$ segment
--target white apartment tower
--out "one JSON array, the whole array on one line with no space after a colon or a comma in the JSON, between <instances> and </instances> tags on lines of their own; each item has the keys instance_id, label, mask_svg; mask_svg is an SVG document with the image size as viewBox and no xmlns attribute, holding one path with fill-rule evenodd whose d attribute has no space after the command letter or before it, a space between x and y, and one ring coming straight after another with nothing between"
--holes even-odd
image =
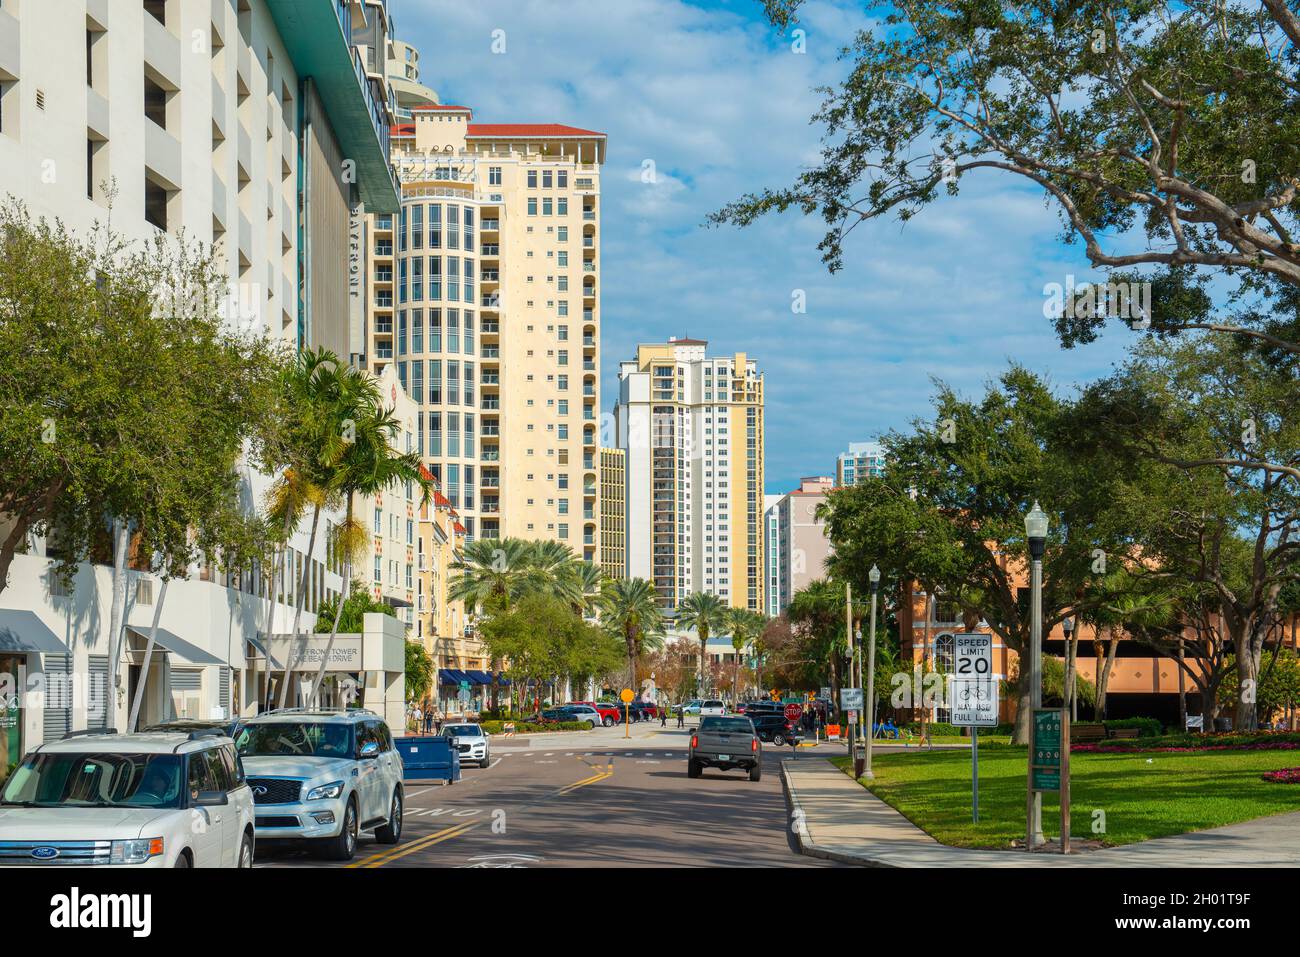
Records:
<instances>
[{"instance_id":1,"label":"white apartment tower","mask_svg":"<svg viewBox=\"0 0 1300 957\"><path fill-rule=\"evenodd\" d=\"M636 359L621 363L619 400L615 410L616 444L626 452L626 560L629 577L650 579L664 607L674 607L686 595L699 590L719 596L728 606L763 611L766 605L764 578L764 515L763 376L745 353L709 358L705 341L673 338L666 343L639 346Z\"/></svg>"}]
</instances>

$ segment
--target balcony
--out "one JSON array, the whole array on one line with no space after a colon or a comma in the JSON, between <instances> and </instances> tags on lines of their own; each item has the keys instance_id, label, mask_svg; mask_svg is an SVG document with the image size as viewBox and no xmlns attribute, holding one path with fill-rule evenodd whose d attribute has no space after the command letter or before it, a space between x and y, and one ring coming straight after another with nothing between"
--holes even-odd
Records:
<instances>
[{"instance_id":1,"label":"balcony","mask_svg":"<svg viewBox=\"0 0 1300 957\"><path fill-rule=\"evenodd\" d=\"M480 273L480 280L484 283L497 283L501 280L499 270L493 269L483 269Z\"/></svg>"},{"instance_id":2,"label":"balcony","mask_svg":"<svg viewBox=\"0 0 1300 957\"><path fill-rule=\"evenodd\" d=\"M499 488L500 484L500 480L499 473L491 472L484 472L481 477L480 487L484 489L493 488Z\"/></svg>"},{"instance_id":3,"label":"balcony","mask_svg":"<svg viewBox=\"0 0 1300 957\"><path fill-rule=\"evenodd\" d=\"M391 319L384 321L376 321L374 329L375 334L380 335L391 335L393 331L393 324Z\"/></svg>"},{"instance_id":4,"label":"balcony","mask_svg":"<svg viewBox=\"0 0 1300 957\"><path fill-rule=\"evenodd\" d=\"M492 294L481 296L480 305L484 308L488 308L496 310L500 308L500 299L499 294Z\"/></svg>"},{"instance_id":5,"label":"balcony","mask_svg":"<svg viewBox=\"0 0 1300 957\"><path fill-rule=\"evenodd\" d=\"M391 268L377 268L375 272L375 282L389 284L393 283L393 272Z\"/></svg>"},{"instance_id":6,"label":"balcony","mask_svg":"<svg viewBox=\"0 0 1300 957\"><path fill-rule=\"evenodd\" d=\"M486 462L496 462L500 461L500 453L498 449L484 449L480 457L481 461Z\"/></svg>"},{"instance_id":7,"label":"balcony","mask_svg":"<svg viewBox=\"0 0 1300 957\"><path fill-rule=\"evenodd\" d=\"M582 217L584 221L593 222L596 220L596 212L592 209L584 209L583 212Z\"/></svg>"},{"instance_id":8,"label":"balcony","mask_svg":"<svg viewBox=\"0 0 1300 957\"><path fill-rule=\"evenodd\" d=\"M498 258L500 255L500 249L499 244L493 243L492 244L484 243L481 247L481 255L490 258Z\"/></svg>"},{"instance_id":9,"label":"balcony","mask_svg":"<svg viewBox=\"0 0 1300 957\"><path fill-rule=\"evenodd\" d=\"M480 383L484 386L500 387L500 373L496 372L482 371L480 379Z\"/></svg>"},{"instance_id":10,"label":"balcony","mask_svg":"<svg viewBox=\"0 0 1300 957\"><path fill-rule=\"evenodd\" d=\"M480 330L482 335L499 335L499 323L495 321L484 321L481 323Z\"/></svg>"},{"instance_id":11,"label":"balcony","mask_svg":"<svg viewBox=\"0 0 1300 957\"><path fill-rule=\"evenodd\" d=\"M495 345L482 345L480 352L481 357L486 360L499 360L500 356L500 347Z\"/></svg>"},{"instance_id":12,"label":"balcony","mask_svg":"<svg viewBox=\"0 0 1300 957\"><path fill-rule=\"evenodd\" d=\"M584 348L594 348L595 344L595 338L591 335L583 335L583 344Z\"/></svg>"},{"instance_id":13,"label":"balcony","mask_svg":"<svg viewBox=\"0 0 1300 957\"><path fill-rule=\"evenodd\" d=\"M382 309L393 309L393 297L391 292L384 293L376 291L375 306Z\"/></svg>"},{"instance_id":14,"label":"balcony","mask_svg":"<svg viewBox=\"0 0 1300 957\"><path fill-rule=\"evenodd\" d=\"M480 224L482 232L495 232L499 231L499 219L483 219Z\"/></svg>"},{"instance_id":15,"label":"balcony","mask_svg":"<svg viewBox=\"0 0 1300 957\"><path fill-rule=\"evenodd\" d=\"M481 401L480 408L484 410L499 410L500 406L500 398L497 396L484 396Z\"/></svg>"}]
</instances>

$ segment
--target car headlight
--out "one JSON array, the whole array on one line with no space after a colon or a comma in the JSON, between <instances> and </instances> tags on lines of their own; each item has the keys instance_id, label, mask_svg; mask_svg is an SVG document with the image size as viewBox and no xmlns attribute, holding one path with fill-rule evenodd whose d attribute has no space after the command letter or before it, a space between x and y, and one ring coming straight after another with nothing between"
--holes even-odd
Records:
<instances>
[{"instance_id":1,"label":"car headlight","mask_svg":"<svg viewBox=\"0 0 1300 957\"><path fill-rule=\"evenodd\" d=\"M116 864L135 864L142 863L154 856L162 855L164 851L164 841L161 837L131 840L116 840L112 842L110 861Z\"/></svg>"},{"instance_id":2,"label":"car headlight","mask_svg":"<svg viewBox=\"0 0 1300 957\"><path fill-rule=\"evenodd\" d=\"M344 788L344 781L336 781L316 787L310 790L306 797L307 801L330 799L338 798L342 793Z\"/></svg>"}]
</instances>

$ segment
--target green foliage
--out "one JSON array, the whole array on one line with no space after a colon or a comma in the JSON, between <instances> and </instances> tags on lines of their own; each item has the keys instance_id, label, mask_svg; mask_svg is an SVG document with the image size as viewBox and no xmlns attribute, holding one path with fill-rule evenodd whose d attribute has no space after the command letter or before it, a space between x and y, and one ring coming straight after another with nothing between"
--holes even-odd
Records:
<instances>
[{"instance_id":1,"label":"green foliage","mask_svg":"<svg viewBox=\"0 0 1300 957\"><path fill-rule=\"evenodd\" d=\"M1261 718L1266 721L1288 708L1300 708L1300 659L1290 648L1283 648L1278 653L1276 664L1270 664L1271 653L1266 653L1259 680L1255 686L1257 707ZM1240 675L1236 665L1235 656L1228 656L1229 674L1219 689L1219 702L1225 708L1235 708L1240 692Z\"/></svg>"},{"instance_id":2,"label":"green foliage","mask_svg":"<svg viewBox=\"0 0 1300 957\"><path fill-rule=\"evenodd\" d=\"M556 731L584 731L589 730L589 725L585 722L548 722L544 723L521 721L514 721L516 734L531 733L544 733ZM504 720L481 720L480 725L488 735L502 734Z\"/></svg>"},{"instance_id":3,"label":"green foliage","mask_svg":"<svg viewBox=\"0 0 1300 957\"><path fill-rule=\"evenodd\" d=\"M364 583L353 580L350 594L344 603L338 626L338 633L353 634L362 632L364 623L363 616L368 613L378 613L396 617L396 613L392 606L373 597ZM327 633L331 631L338 608L338 599L330 596L321 603L314 629L317 633Z\"/></svg>"},{"instance_id":4,"label":"green foliage","mask_svg":"<svg viewBox=\"0 0 1300 957\"><path fill-rule=\"evenodd\" d=\"M407 701L415 703L423 702L428 694L432 685L434 670L434 660L420 643L408 640L405 644L405 689Z\"/></svg>"}]
</instances>

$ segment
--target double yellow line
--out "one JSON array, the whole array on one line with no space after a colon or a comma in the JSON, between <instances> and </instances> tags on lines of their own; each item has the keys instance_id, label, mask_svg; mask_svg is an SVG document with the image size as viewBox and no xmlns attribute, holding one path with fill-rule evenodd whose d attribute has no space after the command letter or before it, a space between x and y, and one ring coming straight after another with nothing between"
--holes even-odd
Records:
<instances>
[{"instance_id":1,"label":"double yellow line","mask_svg":"<svg viewBox=\"0 0 1300 957\"><path fill-rule=\"evenodd\" d=\"M378 868L408 855L462 835L482 824L482 820L474 820L451 826L390 850L384 851L347 865L350 868ZM552 792L548 798L564 796L580 788L605 780L614 774L612 762L604 769L586 778Z\"/></svg>"}]
</instances>

